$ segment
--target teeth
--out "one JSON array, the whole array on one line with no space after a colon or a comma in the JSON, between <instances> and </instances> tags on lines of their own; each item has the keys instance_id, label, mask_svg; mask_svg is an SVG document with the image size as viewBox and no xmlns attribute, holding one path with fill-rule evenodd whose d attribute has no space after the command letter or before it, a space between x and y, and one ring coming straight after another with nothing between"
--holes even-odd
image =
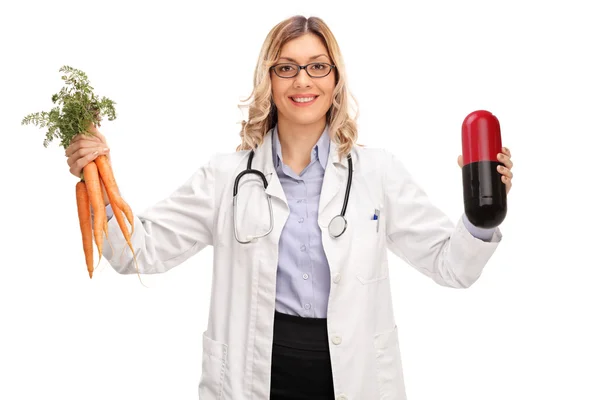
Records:
<instances>
[{"instance_id":1,"label":"teeth","mask_svg":"<svg viewBox=\"0 0 600 400\"><path fill-rule=\"evenodd\" d=\"M315 97L310 97L306 98L291 98L296 102L301 102L299 103L309 102L315 99Z\"/></svg>"}]
</instances>

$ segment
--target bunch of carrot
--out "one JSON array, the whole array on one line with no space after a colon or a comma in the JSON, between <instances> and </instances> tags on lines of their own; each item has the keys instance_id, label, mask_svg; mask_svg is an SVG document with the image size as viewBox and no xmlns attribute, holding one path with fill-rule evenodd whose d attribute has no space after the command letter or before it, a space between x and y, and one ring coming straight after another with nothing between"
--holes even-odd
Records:
<instances>
[{"instance_id":1,"label":"bunch of carrot","mask_svg":"<svg viewBox=\"0 0 600 400\"><path fill-rule=\"evenodd\" d=\"M93 261L93 245L92 236L95 241L99 254L98 264L101 260L102 256L104 234L108 238L108 226L102 190L102 185L104 186L116 219L125 239L135 258L135 254L130 240L133 233L134 220L132 210L120 195L110 163L105 155L101 155L85 166L82 173L82 178L76 185L76 197L79 221L83 242L83 246L88 273L91 279L94 270ZM126 224L124 214L131 227L131 233ZM91 216L90 206L94 214L93 227Z\"/></svg>"},{"instance_id":2,"label":"bunch of carrot","mask_svg":"<svg viewBox=\"0 0 600 400\"><path fill-rule=\"evenodd\" d=\"M134 221L132 210L121 196L108 158L103 154L83 168L81 179L76 185L76 200L84 253L88 273L91 280L94 271L93 258L93 242L95 241L99 254L98 265L102 258L103 239L109 235L102 187L104 187L116 219L129 248L132 252L139 278L139 272L134 250L131 243L131 237L133 233ZM99 126L103 116L108 116L108 120L114 120L116 116L113 101L105 97L99 99L94 93L84 72L64 65L60 70L65 85L60 92L52 96L52 102L57 104L50 112L40 112L28 115L22 121L22 126L31 123L48 129L44 143L45 148L55 138L60 138L62 146L66 149L78 134L94 136L94 130ZM125 221L125 217L131 228L130 232ZM92 211L94 216L92 225Z\"/></svg>"}]
</instances>

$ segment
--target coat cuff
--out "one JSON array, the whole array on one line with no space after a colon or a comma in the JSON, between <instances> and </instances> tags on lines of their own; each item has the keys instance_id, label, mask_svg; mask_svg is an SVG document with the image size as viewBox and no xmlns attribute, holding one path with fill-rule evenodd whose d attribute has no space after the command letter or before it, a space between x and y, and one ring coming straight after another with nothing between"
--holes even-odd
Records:
<instances>
[{"instance_id":1,"label":"coat cuff","mask_svg":"<svg viewBox=\"0 0 600 400\"><path fill-rule=\"evenodd\" d=\"M462 238L470 245L481 246L482 244L485 248L486 243L493 246L495 246L501 241L503 236L501 232L499 226L491 229L484 229L473 226L463 214L459 220L457 226L457 231ZM487 231L488 240L484 240L476 236L475 233L478 233L482 231ZM479 232L472 232L469 228L468 223L475 230L479 230Z\"/></svg>"},{"instance_id":2,"label":"coat cuff","mask_svg":"<svg viewBox=\"0 0 600 400\"><path fill-rule=\"evenodd\" d=\"M477 227L470 222L463 212L462 219L465 226L470 233L475 237L484 241L489 242L492 238L496 228L483 228Z\"/></svg>"}]
</instances>

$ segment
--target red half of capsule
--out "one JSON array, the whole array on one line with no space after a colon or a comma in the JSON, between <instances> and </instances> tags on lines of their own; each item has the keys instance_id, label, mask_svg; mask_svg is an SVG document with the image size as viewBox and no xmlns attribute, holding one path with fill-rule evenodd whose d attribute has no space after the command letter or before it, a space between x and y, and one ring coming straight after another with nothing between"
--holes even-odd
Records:
<instances>
[{"instance_id":1,"label":"red half of capsule","mask_svg":"<svg viewBox=\"0 0 600 400\"><path fill-rule=\"evenodd\" d=\"M471 113L464 119L462 126L462 143L463 165L467 165L473 162L486 161L498 161L497 154L501 152L502 146L500 127L498 119L490 112L483 110L479 110Z\"/></svg>"}]
</instances>

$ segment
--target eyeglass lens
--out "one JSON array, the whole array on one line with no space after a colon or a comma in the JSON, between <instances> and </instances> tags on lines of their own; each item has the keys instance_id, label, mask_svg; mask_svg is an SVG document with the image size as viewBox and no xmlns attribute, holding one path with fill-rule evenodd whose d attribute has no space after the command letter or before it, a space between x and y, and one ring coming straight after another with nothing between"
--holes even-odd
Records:
<instances>
[{"instance_id":1,"label":"eyeglass lens","mask_svg":"<svg viewBox=\"0 0 600 400\"><path fill-rule=\"evenodd\" d=\"M327 75L331 70L331 66L327 64L323 63L311 63L306 66L306 70L311 77L323 77ZM278 76L288 78L293 77L298 74L300 69L298 65L290 63L288 64L280 64L274 67L275 71Z\"/></svg>"}]
</instances>

